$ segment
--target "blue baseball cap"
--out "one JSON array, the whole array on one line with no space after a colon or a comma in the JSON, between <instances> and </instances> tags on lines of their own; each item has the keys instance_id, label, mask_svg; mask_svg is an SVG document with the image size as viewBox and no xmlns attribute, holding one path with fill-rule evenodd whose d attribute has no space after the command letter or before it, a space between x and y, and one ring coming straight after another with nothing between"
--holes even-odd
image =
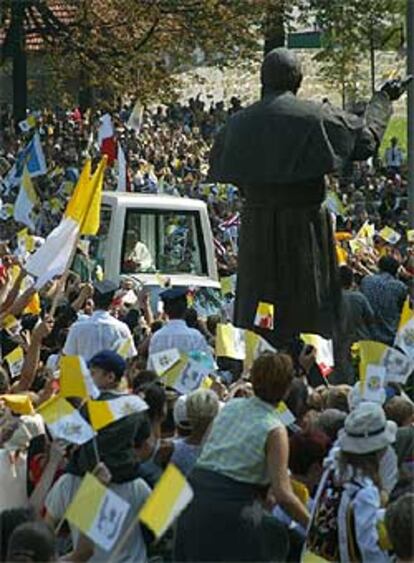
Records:
<instances>
[{"instance_id":1,"label":"blue baseball cap","mask_svg":"<svg viewBox=\"0 0 414 563\"><path fill-rule=\"evenodd\" d=\"M164 301L171 301L182 298L186 297L186 296L188 292L188 288L186 287L176 287L174 288L170 288L160 293L160 298Z\"/></svg>"},{"instance_id":2,"label":"blue baseball cap","mask_svg":"<svg viewBox=\"0 0 414 563\"><path fill-rule=\"evenodd\" d=\"M89 367L97 367L102 369L105 371L114 373L117 379L120 379L124 373L126 368L126 362L122 356L115 352L110 350L103 350L92 357L89 362Z\"/></svg>"}]
</instances>

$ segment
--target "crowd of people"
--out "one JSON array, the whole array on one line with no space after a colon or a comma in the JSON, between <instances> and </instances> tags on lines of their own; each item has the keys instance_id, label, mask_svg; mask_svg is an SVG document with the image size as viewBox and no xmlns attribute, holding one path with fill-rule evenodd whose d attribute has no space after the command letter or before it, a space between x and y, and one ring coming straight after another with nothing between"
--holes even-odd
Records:
<instances>
[{"instance_id":1,"label":"crowd of people","mask_svg":"<svg viewBox=\"0 0 414 563\"><path fill-rule=\"evenodd\" d=\"M250 351L248 332L241 334L243 353L222 352L223 327L231 327L236 348L236 330L228 323L234 298L234 283L224 286L219 312L203 319L192 305L188 290L166 287L160 296L163 306L153 310L149 293L125 280L118 285L108 280L83 280L75 270L37 290L25 270L28 247L22 249L18 234L24 226L14 220L12 207L19 189L9 184L9 174L18 153L33 133L18 132L6 110L1 113L1 149L0 340L0 545L2 561L171 561L367 561L413 561L414 549L412 538L414 495L414 413L412 341L400 345L401 327L411 319L409 299L414 273L414 245L408 229L405 158L394 139L384 161L360 163L337 177L327 177L328 204L336 223L336 241L343 300L333 345L334 361L328 377L321 365L318 346L310 346L299 336L277 352L261 338ZM216 255L221 279L233 278L237 271L237 236L242 197L234 186L209 183L208 158L212 140L227 117L241 108L238 100L206 106L199 98L145 111L139 132L126 126L133 106L125 103L112 115L117 141L123 148L129 168L131 191L201 198L207 202L216 244ZM48 171L32 180L38 199L29 233L36 248L60 220L87 155L98 157L100 148L96 141L100 115L58 109L35 114ZM68 510L88 473L130 506L125 518L118 523L108 509L100 535L117 537L109 549L95 536L68 518ZM156 530L137 517L172 463L191 485L193 499L159 541ZM97 390L92 403L101 402L107 408L125 398L140 397L146 408L123 412L112 422L96 429L88 396L64 393L62 358L83 358L91 386ZM49 405L63 397L95 432L94 437L79 444L54 430L54 422L46 414ZM398 353L405 377L399 377L397 367L387 367L386 377L370 386L361 341L372 341ZM117 190L117 165L106 171L105 189ZM385 370L382 356L367 361Z\"/></svg>"}]
</instances>

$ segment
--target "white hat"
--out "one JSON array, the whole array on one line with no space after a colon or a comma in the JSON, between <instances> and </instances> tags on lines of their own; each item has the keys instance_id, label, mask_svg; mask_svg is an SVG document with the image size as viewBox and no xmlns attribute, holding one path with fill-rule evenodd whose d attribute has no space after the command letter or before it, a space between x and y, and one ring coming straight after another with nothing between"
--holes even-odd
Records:
<instances>
[{"instance_id":1,"label":"white hat","mask_svg":"<svg viewBox=\"0 0 414 563\"><path fill-rule=\"evenodd\" d=\"M173 411L173 415L174 421L176 426L185 429L190 429L190 424L188 418L186 401L187 399L187 395L182 395L176 400Z\"/></svg>"},{"instance_id":2,"label":"white hat","mask_svg":"<svg viewBox=\"0 0 414 563\"><path fill-rule=\"evenodd\" d=\"M344 428L338 432L338 444L341 450L348 453L362 454L374 452L382 449L395 442L397 430L397 425L392 421L387 421L383 409L379 404L371 402L363 402L346 417Z\"/></svg>"}]
</instances>

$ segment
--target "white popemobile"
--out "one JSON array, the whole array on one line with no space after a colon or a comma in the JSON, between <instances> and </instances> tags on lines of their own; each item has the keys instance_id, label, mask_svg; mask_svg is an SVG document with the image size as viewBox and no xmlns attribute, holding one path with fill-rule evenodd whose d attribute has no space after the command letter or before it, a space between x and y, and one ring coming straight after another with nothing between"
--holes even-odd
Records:
<instances>
[{"instance_id":1,"label":"white popemobile","mask_svg":"<svg viewBox=\"0 0 414 563\"><path fill-rule=\"evenodd\" d=\"M167 278L172 286L187 286L201 289L202 293L212 295L220 288L214 253L213 238L206 204L202 200L165 195L155 195L118 192L103 192L100 229L96 237L91 237L89 247L89 255L96 267L104 272L104 277L118 283L123 278L131 278L139 285L153 289L159 287Z\"/></svg>"}]
</instances>

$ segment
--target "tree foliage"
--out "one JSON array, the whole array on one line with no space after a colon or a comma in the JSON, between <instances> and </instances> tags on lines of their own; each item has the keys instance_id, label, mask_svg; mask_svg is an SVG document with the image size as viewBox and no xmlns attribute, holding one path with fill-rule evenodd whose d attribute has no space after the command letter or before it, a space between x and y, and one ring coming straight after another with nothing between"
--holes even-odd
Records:
<instances>
[{"instance_id":1,"label":"tree foliage","mask_svg":"<svg viewBox=\"0 0 414 563\"><path fill-rule=\"evenodd\" d=\"M229 0L225 2L218 0L65 0L68 5L77 9L67 37L55 47L55 62L69 76L78 76L100 91L116 95L128 92L136 93L144 100L163 94L168 97L176 84L176 71L194 62L195 51L202 52L205 59L211 63L223 66L260 55L259 38L267 10L282 0Z\"/></svg>"},{"instance_id":2,"label":"tree foliage","mask_svg":"<svg viewBox=\"0 0 414 563\"><path fill-rule=\"evenodd\" d=\"M366 82L361 75L361 64L367 57L371 49L395 48L399 47L403 7L403 0L311 0L310 6L322 31L323 41L322 49L315 57L321 64L321 74L332 86L342 88L343 96L349 99L354 99L359 94L363 93L363 86Z\"/></svg>"}]
</instances>

